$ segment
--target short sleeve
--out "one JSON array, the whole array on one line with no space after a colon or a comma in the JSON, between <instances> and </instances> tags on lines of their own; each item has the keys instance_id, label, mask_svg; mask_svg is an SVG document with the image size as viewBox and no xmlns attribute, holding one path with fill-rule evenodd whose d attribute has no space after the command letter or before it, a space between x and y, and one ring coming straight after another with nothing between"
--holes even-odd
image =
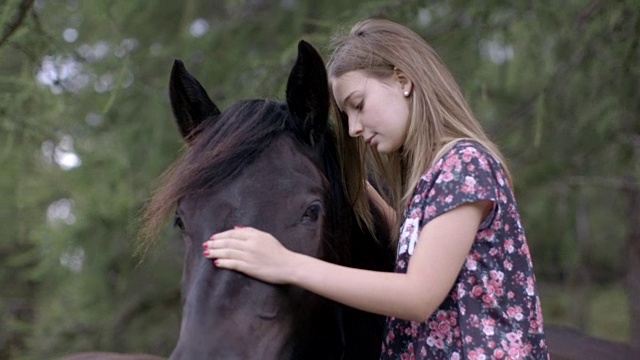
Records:
<instances>
[{"instance_id":1,"label":"short sleeve","mask_svg":"<svg viewBox=\"0 0 640 360\"><path fill-rule=\"evenodd\" d=\"M423 225L432 219L463 204L484 201L493 201L492 211L482 222L479 229L484 229L490 225L497 211L497 204L499 184L497 179L504 179L501 175L497 176L499 164L495 158L483 148L471 143L456 144L446 155L437 162L432 175L433 182L426 198L426 208L423 215Z\"/></svg>"}]
</instances>

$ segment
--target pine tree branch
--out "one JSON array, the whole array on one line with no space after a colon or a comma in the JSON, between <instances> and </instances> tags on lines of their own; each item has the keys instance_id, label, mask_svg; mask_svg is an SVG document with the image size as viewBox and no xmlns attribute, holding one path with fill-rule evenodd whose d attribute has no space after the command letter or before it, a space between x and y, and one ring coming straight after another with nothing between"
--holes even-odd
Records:
<instances>
[{"instance_id":1,"label":"pine tree branch","mask_svg":"<svg viewBox=\"0 0 640 360\"><path fill-rule=\"evenodd\" d=\"M22 24L27 15L29 11L33 6L35 0L22 0L18 8L18 12L5 28L0 38L0 47L2 47L16 31Z\"/></svg>"}]
</instances>

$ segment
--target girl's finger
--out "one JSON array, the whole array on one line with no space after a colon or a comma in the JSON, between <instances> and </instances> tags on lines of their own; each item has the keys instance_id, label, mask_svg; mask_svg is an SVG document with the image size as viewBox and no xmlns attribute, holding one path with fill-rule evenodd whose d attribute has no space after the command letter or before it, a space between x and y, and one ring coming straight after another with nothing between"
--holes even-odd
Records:
<instances>
[{"instance_id":1,"label":"girl's finger","mask_svg":"<svg viewBox=\"0 0 640 360\"><path fill-rule=\"evenodd\" d=\"M244 263L238 260L232 259L216 259L215 261L214 259L214 264L217 268L221 268L230 270L241 271Z\"/></svg>"},{"instance_id":2,"label":"girl's finger","mask_svg":"<svg viewBox=\"0 0 640 360\"><path fill-rule=\"evenodd\" d=\"M223 239L219 239L206 241L202 244L204 249L221 249L225 248L244 249L245 241L240 239L232 238L225 238Z\"/></svg>"},{"instance_id":3,"label":"girl's finger","mask_svg":"<svg viewBox=\"0 0 640 360\"><path fill-rule=\"evenodd\" d=\"M212 235L209 240L228 238L234 238L243 240L247 238L251 233L253 229L249 227L245 228L241 227L234 227L236 228L217 233Z\"/></svg>"},{"instance_id":4,"label":"girl's finger","mask_svg":"<svg viewBox=\"0 0 640 360\"><path fill-rule=\"evenodd\" d=\"M242 239L241 233L237 230L228 230L226 231L214 234L210 236L209 240L222 239L231 238Z\"/></svg>"},{"instance_id":5,"label":"girl's finger","mask_svg":"<svg viewBox=\"0 0 640 360\"><path fill-rule=\"evenodd\" d=\"M236 249L225 248L223 249L215 249L205 250L203 253L204 256L208 258L221 260L224 259L245 260L244 259L247 254L240 250Z\"/></svg>"}]
</instances>

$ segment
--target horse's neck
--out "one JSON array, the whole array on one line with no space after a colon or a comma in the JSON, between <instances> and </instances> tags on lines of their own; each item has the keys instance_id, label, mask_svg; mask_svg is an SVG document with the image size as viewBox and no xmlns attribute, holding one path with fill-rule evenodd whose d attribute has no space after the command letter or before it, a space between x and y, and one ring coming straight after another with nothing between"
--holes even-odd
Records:
<instances>
[{"instance_id":1,"label":"horse's neck","mask_svg":"<svg viewBox=\"0 0 640 360\"><path fill-rule=\"evenodd\" d=\"M317 298L311 301L317 301L321 302L315 310L311 318L307 319L308 323L304 324L298 324L301 331L296 332L298 339L294 342L298 345L294 350L293 359L326 360L343 359L345 345L344 322L342 311L343 306L337 303L321 298Z\"/></svg>"}]
</instances>

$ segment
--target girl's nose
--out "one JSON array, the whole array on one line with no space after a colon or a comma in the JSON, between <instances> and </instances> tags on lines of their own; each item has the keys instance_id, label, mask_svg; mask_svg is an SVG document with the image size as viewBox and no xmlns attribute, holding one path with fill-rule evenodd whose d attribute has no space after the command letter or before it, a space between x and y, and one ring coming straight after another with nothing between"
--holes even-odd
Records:
<instances>
[{"instance_id":1,"label":"girl's nose","mask_svg":"<svg viewBox=\"0 0 640 360\"><path fill-rule=\"evenodd\" d=\"M361 136L363 129L362 123L356 118L358 117L354 117L353 120L349 117L349 135L352 137L356 137Z\"/></svg>"}]
</instances>

